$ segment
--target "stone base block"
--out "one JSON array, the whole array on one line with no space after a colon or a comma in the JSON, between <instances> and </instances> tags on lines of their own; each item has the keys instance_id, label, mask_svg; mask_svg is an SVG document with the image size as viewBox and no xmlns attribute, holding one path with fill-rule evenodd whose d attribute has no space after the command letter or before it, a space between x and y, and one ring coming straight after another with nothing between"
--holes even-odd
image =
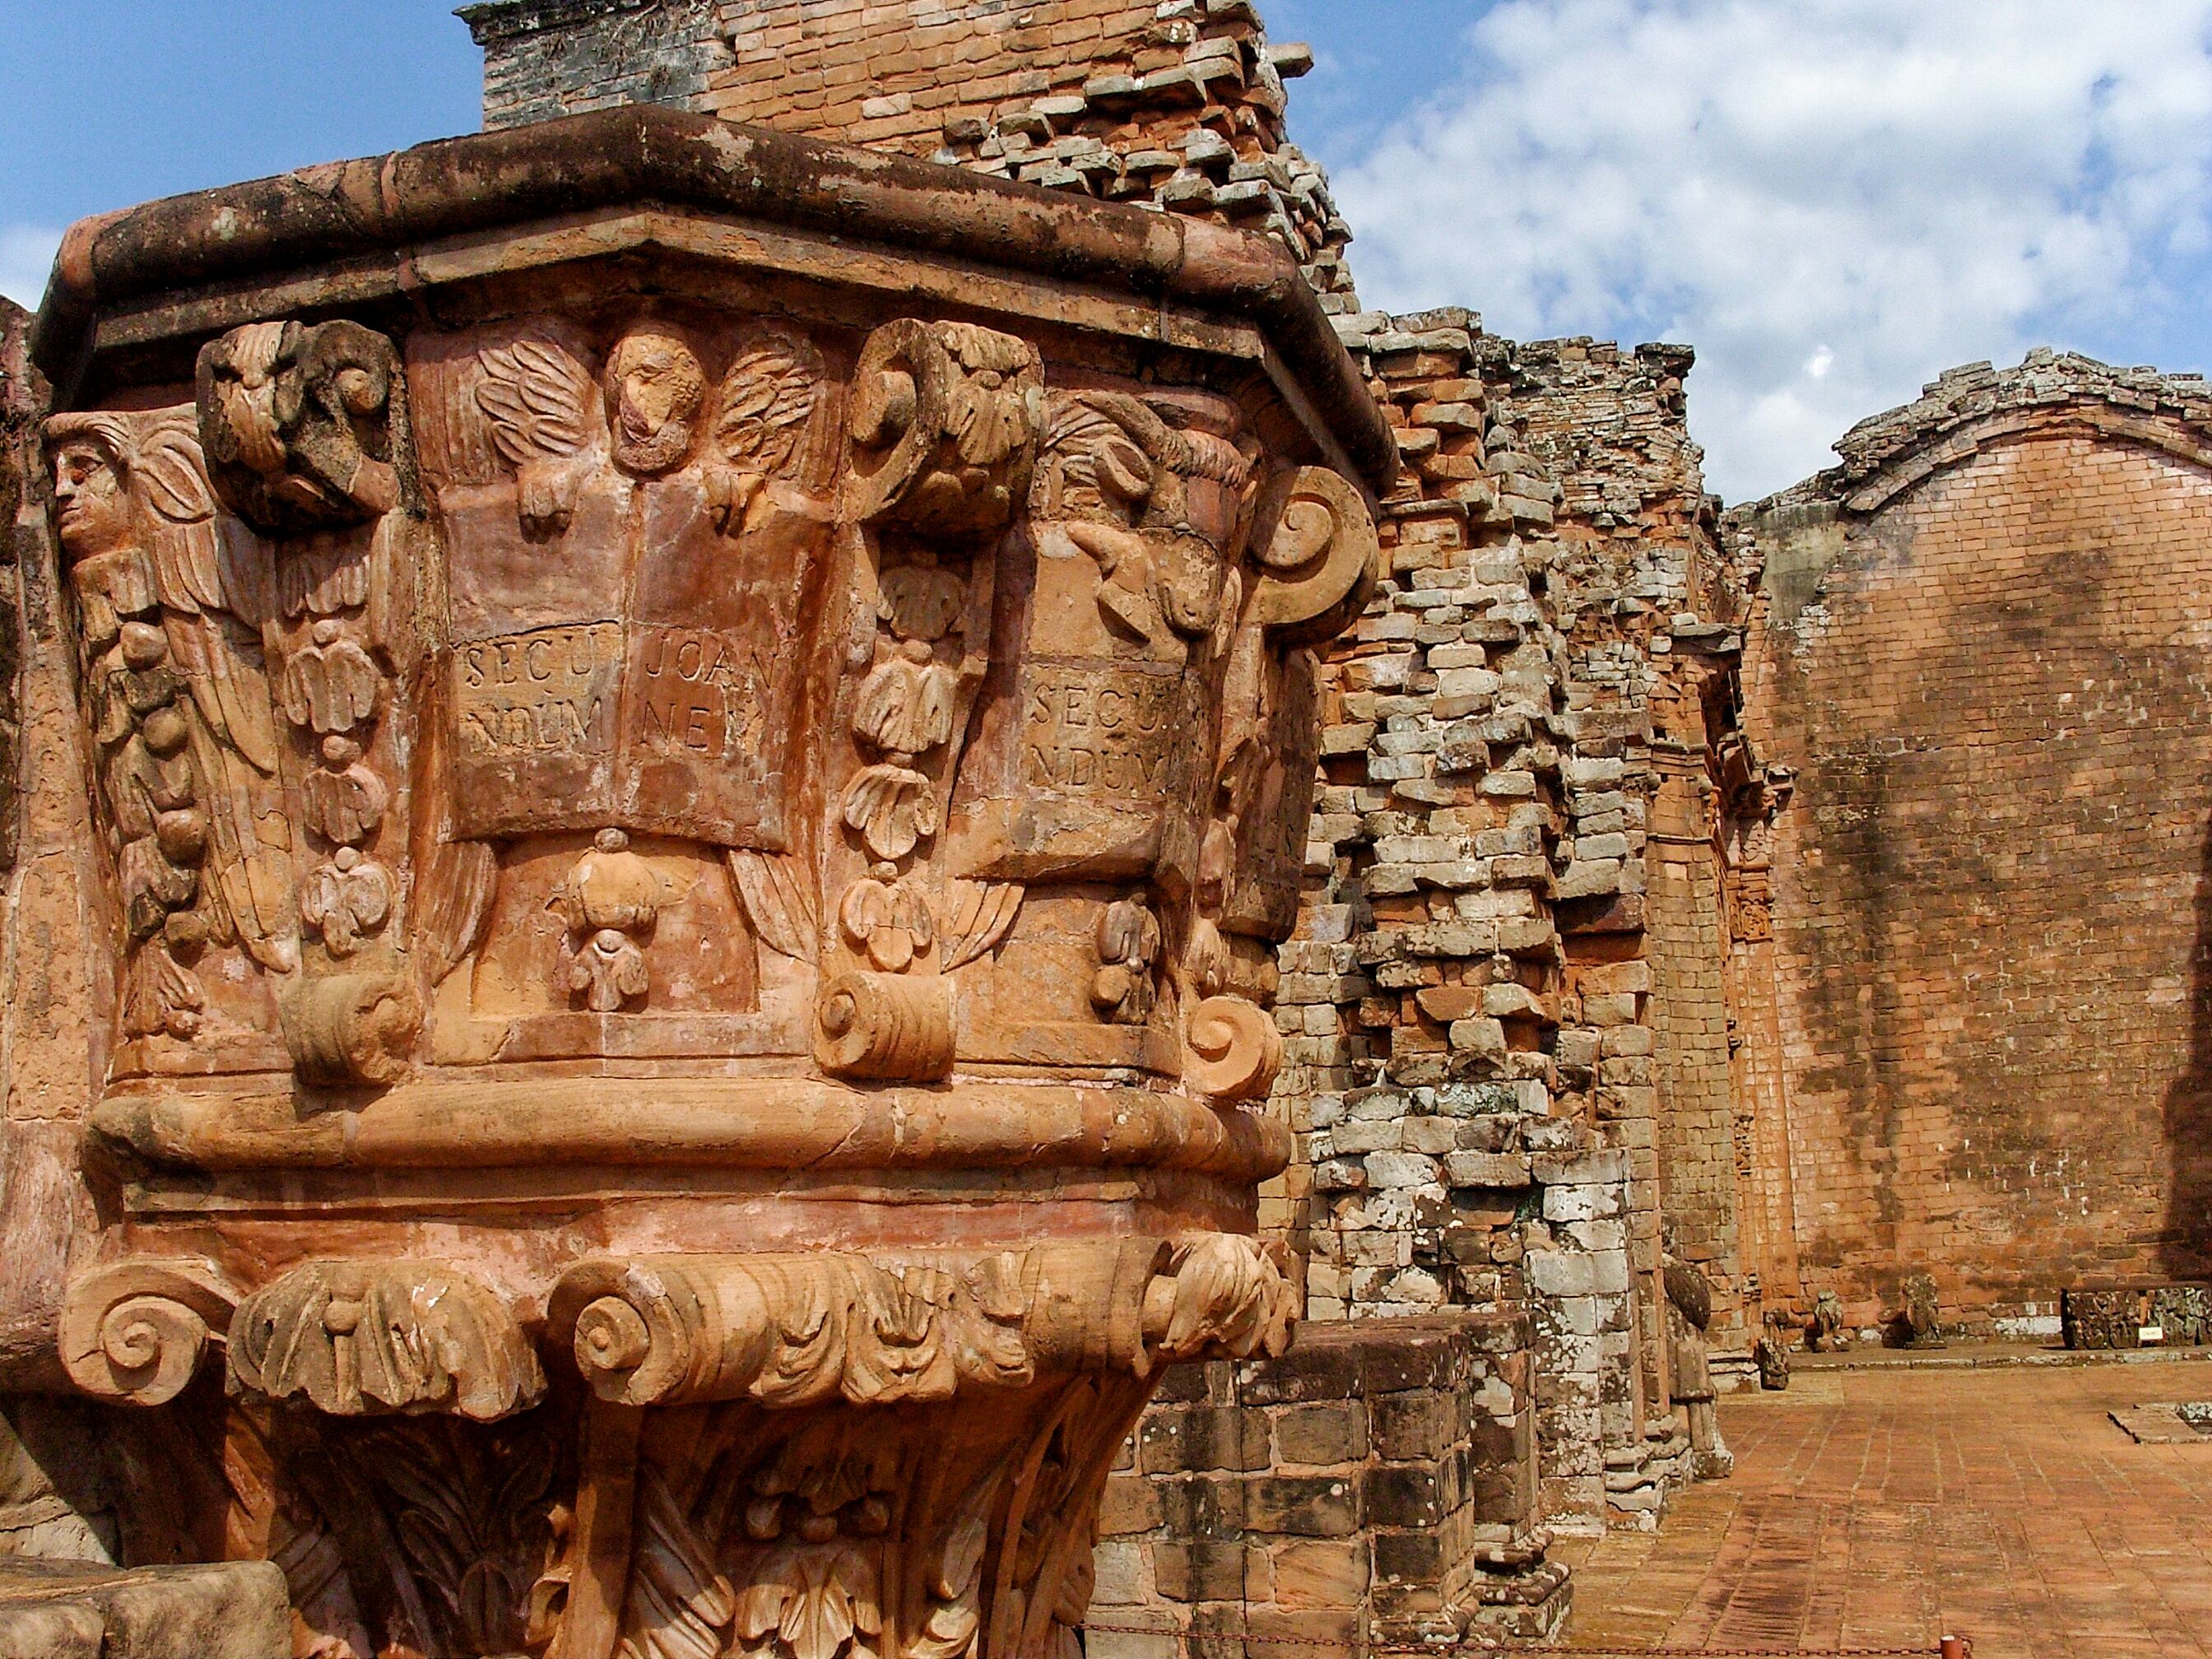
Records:
<instances>
[{"instance_id":1,"label":"stone base block","mask_svg":"<svg viewBox=\"0 0 2212 1659\"><path fill-rule=\"evenodd\" d=\"M290 1618L283 1572L270 1562L234 1563L122 1570L18 1559L0 1565L0 1659L290 1659Z\"/></svg>"}]
</instances>

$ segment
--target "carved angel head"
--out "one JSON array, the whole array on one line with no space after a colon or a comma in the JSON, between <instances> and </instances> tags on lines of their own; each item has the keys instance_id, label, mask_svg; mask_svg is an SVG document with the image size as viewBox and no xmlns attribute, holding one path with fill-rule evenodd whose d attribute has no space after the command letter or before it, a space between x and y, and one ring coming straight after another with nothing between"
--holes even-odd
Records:
<instances>
[{"instance_id":1,"label":"carved angel head","mask_svg":"<svg viewBox=\"0 0 2212 1659\"><path fill-rule=\"evenodd\" d=\"M214 505L191 426L182 419L164 419L147 427L136 426L129 416L94 411L56 416L46 424L46 442L53 469L58 531L64 547L74 560L88 558L142 541L146 530L137 515L143 507L173 524L195 523L211 517Z\"/></svg>"},{"instance_id":2,"label":"carved angel head","mask_svg":"<svg viewBox=\"0 0 2212 1659\"><path fill-rule=\"evenodd\" d=\"M125 456L131 451L128 433L121 421L105 416L63 416L49 423L47 439L53 470L53 490L59 536L65 550L76 559L115 550L132 540L131 507L125 482Z\"/></svg>"},{"instance_id":3,"label":"carved angel head","mask_svg":"<svg viewBox=\"0 0 2212 1659\"><path fill-rule=\"evenodd\" d=\"M671 471L688 459L708 385L700 362L687 344L670 332L647 325L632 330L617 343L608 359L604 378L608 421L616 464L635 474L651 477Z\"/></svg>"}]
</instances>

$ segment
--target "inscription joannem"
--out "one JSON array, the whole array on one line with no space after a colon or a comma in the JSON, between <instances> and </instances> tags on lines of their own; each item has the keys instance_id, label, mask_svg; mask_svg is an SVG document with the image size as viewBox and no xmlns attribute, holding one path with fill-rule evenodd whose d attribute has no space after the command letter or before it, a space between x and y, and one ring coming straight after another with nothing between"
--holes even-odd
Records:
<instances>
[{"instance_id":1,"label":"inscription joannem","mask_svg":"<svg viewBox=\"0 0 2212 1659\"><path fill-rule=\"evenodd\" d=\"M602 622L552 627L456 645L449 672L458 829L476 836L563 828L618 827L679 833L738 846L778 826L771 782L781 764L781 744L772 726L770 683L738 636L710 630Z\"/></svg>"},{"instance_id":2,"label":"inscription joannem","mask_svg":"<svg viewBox=\"0 0 2212 1659\"><path fill-rule=\"evenodd\" d=\"M1167 794L1192 758L1196 731L1181 671L1160 672L1086 662L1074 666L1035 665L1023 672L1024 781L1027 786L1065 793L1128 796L1156 800Z\"/></svg>"}]
</instances>

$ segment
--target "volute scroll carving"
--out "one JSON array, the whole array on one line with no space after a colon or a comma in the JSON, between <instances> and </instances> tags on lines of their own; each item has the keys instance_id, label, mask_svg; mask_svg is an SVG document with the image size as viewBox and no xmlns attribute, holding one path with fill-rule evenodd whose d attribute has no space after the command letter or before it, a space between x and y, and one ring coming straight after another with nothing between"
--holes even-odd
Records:
<instances>
[{"instance_id":1,"label":"volute scroll carving","mask_svg":"<svg viewBox=\"0 0 2212 1659\"><path fill-rule=\"evenodd\" d=\"M1295 1295L1273 1260L1246 1237L1208 1234L1180 1240L1054 1241L1017 1251L951 1253L884 1259L836 1253L597 1260L566 1273L550 1300L548 1328L602 1399L629 1407L741 1400L782 1409L838 1398L855 1406L949 1400L963 1388L1023 1388L1042 1375L1109 1370L1143 1377L1158 1365L1212 1354L1237 1357L1285 1352L1296 1314Z\"/></svg>"},{"instance_id":2,"label":"volute scroll carving","mask_svg":"<svg viewBox=\"0 0 2212 1659\"><path fill-rule=\"evenodd\" d=\"M59 1335L60 1358L73 1382L96 1398L147 1407L166 1405L186 1388L210 1346L220 1345L239 1298L213 1264L199 1259L130 1261L89 1271L71 1282L64 1301Z\"/></svg>"},{"instance_id":3,"label":"volute scroll carving","mask_svg":"<svg viewBox=\"0 0 2212 1659\"><path fill-rule=\"evenodd\" d=\"M1042 371L1035 348L1015 337L969 324L902 319L881 325L871 335L855 371L848 422L854 447L845 484L844 514L856 522L888 519L924 535L960 538L1002 527L1025 491L1045 414Z\"/></svg>"}]
</instances>

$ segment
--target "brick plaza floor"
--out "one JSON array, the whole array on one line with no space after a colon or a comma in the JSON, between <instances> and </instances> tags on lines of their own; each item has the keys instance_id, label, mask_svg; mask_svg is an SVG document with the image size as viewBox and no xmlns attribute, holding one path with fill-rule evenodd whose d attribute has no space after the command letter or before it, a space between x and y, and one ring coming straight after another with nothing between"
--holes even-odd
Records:
<instances>
[{"instance_id":1,"label":"brick plaza floor","mask_svg":"<svg viewBox=\"0 0 2212 1659\"><path fill-rule=\"evenodd\" d=\"M1801 1648L1932 1644L1945 1632L1972 1637L1975 1659L2205 1659L2212 1655L2212 1445L2139 1445L2106 1417L2114 1406L2212 1397L2212 1361L1962 1370L1800 1370L1788 1393L1725 1400L1722 1432L1738 1458L1734 1477L1680 1494L1656 1534L1621 1533L1555 1547L1576 1568L1575 1609L1563 1642L1569 1649L1620 1652L1655 1646Z\"/></svg>"}]
</instances>

